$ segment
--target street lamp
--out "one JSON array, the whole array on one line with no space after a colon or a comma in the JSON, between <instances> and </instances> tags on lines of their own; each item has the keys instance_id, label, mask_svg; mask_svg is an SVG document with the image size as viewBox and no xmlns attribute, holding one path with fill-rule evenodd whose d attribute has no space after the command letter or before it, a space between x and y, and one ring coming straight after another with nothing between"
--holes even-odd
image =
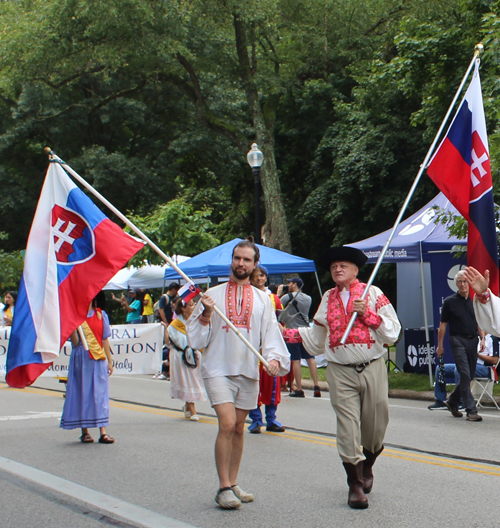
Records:
<instances>
[{"instance_id":1,"label":"street lamp","mask_svg":"<svg viewBox=\"0 0 500 528\"><path fill-rule=\"evenodd\" d=\"M260 182L259 177L260 173L260 169L264 159L263 153L258 148L258 144L253 143L250 150L247 155L247 159L253 173L254 177L255 201L255 206L256 210L255 215L255 242L260 245L261 242L260 208Z\"/></svg>"}]
</instances>

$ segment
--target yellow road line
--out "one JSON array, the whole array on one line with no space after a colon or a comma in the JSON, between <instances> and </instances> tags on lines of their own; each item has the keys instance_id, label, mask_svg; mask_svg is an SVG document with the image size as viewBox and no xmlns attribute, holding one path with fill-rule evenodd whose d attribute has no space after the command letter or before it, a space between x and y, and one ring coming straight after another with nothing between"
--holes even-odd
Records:
<instances>
[{"instance_id":1,"label":"yellow road line","mask_svg":"<svg viewBox=\"0 0 500 528\"><path fill-rule=\"evenodd\" d=\"M415 462L472 472L492 475L500 477L500 467L468 461L450 458L429 454L400 450L391 448L386 448L382 454L382 456ZM282 438L331 447L335 447L337 443L335 438L323 436L318 434L287 430L285 433L264 433ZM112 406L128 410L133 410L153 414L164 415L172 417L178 417L181 412L158 409L153 409L136 404L122 404L118 402L112 402ZM207 423L217 424L217 419L214 417L200 417L200 421Z\"/></svg>"},{"instance_id":2,"label":"yellow road line","mask_svg":"<svg viewBox=\"0 0 500 528\"><path fill-rule=\"evenodd\" d=\"M478 463L435 455L408 451L392 448L386 448L381 456L425 464L500 477L500 467L483 463ZM331 447L336 447L336 438L319 435L319 434L288 430L284 433L275 433L265 432L265 434L276 436L281 438ZM155 408L139 404L110 401L110 406L118 409L127 410L175 418L183 417L183 411ZM29 387L24 389L11 388L5 385L0 387L7 390L52 396L62 398L64 393ZM200 422L217 425L217 417L200 416Z\"/></svg>"},{"instance_id":3,"label":"yellow road line","mask_svg":"<svg viewBox=\"0 0 500 528\"><path fill-rule=\"evenodd\" d=\"M29 387L22 389L14 388L6 385L0 387L0 389L3 389L16 392L37 394L48 395L60 398L62 398L64 394L63 392L60 392L48 390Z\"/></svg>"}]
</instances>

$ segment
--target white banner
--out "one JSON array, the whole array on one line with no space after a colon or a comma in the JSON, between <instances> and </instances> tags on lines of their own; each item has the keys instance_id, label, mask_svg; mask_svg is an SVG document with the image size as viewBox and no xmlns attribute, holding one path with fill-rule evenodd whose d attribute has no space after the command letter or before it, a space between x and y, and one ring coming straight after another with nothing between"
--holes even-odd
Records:
<instances>
[{"instance_id":1,"label":"white banner","mask_svg":"<svg viewBox=\"0 0 500 528\"><path fill-rule=\"evenodd\" d=\"M156 374L161 368L164 330L162 325L158 323L152 324L120 325L111 325L110 346L115 374L123 375L130 374ZM69 358L72 348L69 340L61 351L58 358L41 376L57 376L66 377L69 364ZM10 327L0 327L0 377L5 377L6 369L6 358L10 335Z\"/></svg>"}]
</instances>

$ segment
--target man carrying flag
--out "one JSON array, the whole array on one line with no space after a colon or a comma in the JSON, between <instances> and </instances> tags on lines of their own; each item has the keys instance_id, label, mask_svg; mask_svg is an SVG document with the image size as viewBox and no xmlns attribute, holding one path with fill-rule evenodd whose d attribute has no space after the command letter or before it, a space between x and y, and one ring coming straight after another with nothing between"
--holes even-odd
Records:
<instances>
[{"instance_id":1,"label":"man carrying flag","mask_svg":"<svg viewBox=\"0 0 500 528\"><path fill-rule=\"evenodd\" d=\"M49 367L72 332L85 320L90 302L116 272L127 263L129 259L143 247L143 243L127 234L117 225L110 221L72 181L60 165L54 162L49 166L28 240L23 274L19 290L7 357L7 367L6 382L13 387L23 388L31 384Z\"/></svg>"},{"instance_id":2,"label":"man carrying flag","mask_svg":"<svg viewBox=\"0 0 500 528\"><path fill-rule=\"evenodd\" d=\"M485 270L490 270L490 289L497 295L499 291L498 253L490 160L479 72L480 61L477 57L472 80L445 138L431 160L427 168L428 175L468 222L468 265L472 266L484 274Z\"/></svg>"}]
</instances>

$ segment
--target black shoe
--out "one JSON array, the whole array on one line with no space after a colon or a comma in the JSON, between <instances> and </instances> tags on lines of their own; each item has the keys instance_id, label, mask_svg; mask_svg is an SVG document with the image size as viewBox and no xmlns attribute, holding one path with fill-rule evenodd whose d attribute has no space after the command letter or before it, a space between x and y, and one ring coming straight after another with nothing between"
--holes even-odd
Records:
<instances>
[{"instance_id":1,"label":"black shoe","mask_svg":"<svg viewBox=\"0 0 500 528\"><path fill-rule=\"evenodd\" d=\"M320 398L321 396L320 387L318 386L314 386L314 397L316 398Z\"/></svg>"},{"instance_id":2,"label":"black shoe","mask_svg":"<svg viewBox=\"0 0 500 528\"><path fill-rule=\"evenodd\" d=\"M266 431L274 432L278 433L281 432L285 432L285 428L274 423L266 427Z\"/></svg>"},{"instance_id":3,"label":"black shoe","mask_svg":"<svg viewBox=\"0 0 500 528\"><path fill-rule=\"evenodd\" d=\"M451 404L448 402L446 402L446 405L448 409L454 417L459 418L460 418L464 415L458 410L458 406Z\"/></svg>"},{"instance_id":4,"label":"black shoe","mask_svg":"<svg viewBox=\"0 0 500 528\"><path fill-rule=\"evenodd\" d=\"M429 406L428 405L428 409L432 411L437 410L448 410L448 408L446 404L443 401L437 400L436 399L435 403Z\"/></svg>"},{"instance_id":5,"label":"black shoe","mask_svg":"<svg viewBox=\"0 0 500 528\"><path fill-rule=\"evenodd\" d=\"M304 391L302 390L292 390L289 396L291 397L298 398L304 398L305 396Z\"/></svg>"},{"instance_id":6,"label":"black shoe","mask_svg":"<svg viewBox=\"0 0 500 528\"><path fill-rule=\"evenodd\" d=\"M476 412L469 412L471 413L467 413L467 415L466 420L470 421L474 421L477 422L482 421L482 417Z\"/></svg>"},{"instance_id":7,"label":"black shoe","mask_svg":"<svg viewBox=\"0 0 500 528\"><path fill-rule=\"evenodd\" d=\"M259 425L258 424L255 428L249 431L252 434L260 434L261 432L261 426Z\"/></svg>"}]
</instances>

